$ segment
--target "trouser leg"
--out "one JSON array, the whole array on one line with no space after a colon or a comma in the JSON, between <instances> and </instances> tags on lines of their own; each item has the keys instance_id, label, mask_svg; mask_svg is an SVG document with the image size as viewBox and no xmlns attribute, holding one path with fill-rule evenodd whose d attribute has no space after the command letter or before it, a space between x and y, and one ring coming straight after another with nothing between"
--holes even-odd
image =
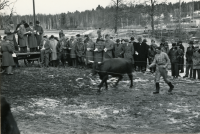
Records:
<instances>
[{"instance_id":1,"label":"trouser leg","mask_svg":"<svg viewBox=\"0 0 200 134\"><path fill-rule=\"evenodd\" d=\"M186 65L186 72L185 76L189 77L188 76L189 74L189 68L190 70L191 66L188 62Z\"/></svg>"},{"instance_id":2,"label":"trouser leg","mask_svg":"<svg viewBox=\"0 0 200 134\"><path fill-rule=\"evenodd\" d=\"M168 91L169 92L171 92L174 88L174 87L170 81L169 81L167 77L168 77L167 74L167 70L163 68L160 68L161 75L166 83L167 83L170 88Z\"/></svg>"},{"instance_id":3,"label":"trouser leg","mask_svg":"<svg viewBox=\"0 0 200 134\"><path fill-rule=\"evenodd\" d=\"M175 74L175 67L174 63L171 63L171 74L174 78Z\"/></svg>"},{"instance_id":4,"label":"trouser leg","mask_svg":"<svg viewBox=\"0 0 200 134\"><path fill-rule=\"evenodd\" d=\"M193 69L193 78L196 79L196 74L197 70L195 69Z\"/></svg>"},{"instance_id":5,"label":"trouser leg","mask_svg":"<svg viewBox=\"0 0 200 134\"><path fill-rule=\"evenodd\" d=\"M45 54L45 66L48 67L49 65L49 53Z\"/></svg>"},{"instance_id":6,"label":"trouser leg","mask_svg":"<svg viewBox=\"0 0 200 134\"><path fill-rule=\"evenodd\" d=\"M41 50L41 55L40 56L42 64L43 63L44 63L45 51L46 50Z\"/></svg>"},{"instance_id":7,"label":"trouser leg","mask_svg":"<svg viewBox=\"0 0 200 134\"><path fill-rule=\"evenodd\" d=\"M200 79L200 69L197 69L198 79Z\"/></svg>"},{"instance_id":8,"label":"trouser leg","mask_svg":"<svg viewBox=\"0 0 200 134\"><path fill-rule=\"evenodd\" d=\"M191 65L190 70L190 78L192 78L193 74L193 63L191 63L190 67Z\"/></svg>"},{"instance_id":9,"label":"trouser leg","mask_svg":"<svg viewBox=\"0 0 200 134\"><path fill-rule=\"evenodd\" d=\"M178 63L175 63L174 66L175 72L175 76L178 77L179 75Z\"/></svg>"}]
</instances>

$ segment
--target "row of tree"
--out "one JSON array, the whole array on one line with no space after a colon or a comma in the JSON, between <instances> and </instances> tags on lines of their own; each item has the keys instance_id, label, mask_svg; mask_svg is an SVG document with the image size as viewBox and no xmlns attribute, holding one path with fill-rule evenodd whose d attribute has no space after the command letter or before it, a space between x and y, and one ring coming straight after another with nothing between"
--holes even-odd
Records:
<instances>
[{"instance_id":1,"label":"row of tree","mask_svg":"<svg viewBox=\"0 0 200 134\"><path fill-rule=\"evenodd\" d=\"M141 4L125 3L121 0L113 0L113 5L104 8L99 5L96 9L88 10L81 12L77 11L58 14L53 15L39 14L36 15L36 20L39 20L42 26L46 29L74 29L97 28L101 27L104 28L114 28L133 25L143 25L141 26L151 25L153 21L158 21L160 19L155 19L155 15L157 18L164 15L164 23L168 23L170 20L170 16L173 16L175 18L179 17L179 3L161 3L159 4L154 0L152 4L150 0L150 4L146 3ZM194 3L190 2L189 3L181 2L181 17L191 16L192 12L200 9L200 1L195 1ZM22 16L13 14L11 18L15 25L19 23L21 20L25 20L27 22L33 22L33 15L24 15ZM3 24L8 23L5 21L9 16L1 14L1 18L0 23L2 28ZM151 19L153 16L154 20Z\"/></svg>"}]
</instances>

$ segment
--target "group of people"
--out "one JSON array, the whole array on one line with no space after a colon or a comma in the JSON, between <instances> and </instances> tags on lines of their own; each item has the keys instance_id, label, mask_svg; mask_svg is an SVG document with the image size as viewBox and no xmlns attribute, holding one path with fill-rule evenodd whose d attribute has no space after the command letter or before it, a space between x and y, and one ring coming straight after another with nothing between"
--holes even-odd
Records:
<instances>
[{"instance_id":1,"label":"group of people","mask_svg":"<svg viewBox=\"0 0 200 134\"><path fill-rule=\"evenodd\" d=\"M36 24L37 25L33 26L33 22L29 22L29 24L22 20L15 28L13 22L11 21L6 25L4 29L4 34L5 32L6 36L4 36L0 43L2 56L2 64L1 66L6 69L7 74L13 75L12 74L12 66L20 67L16 56L15 53L21 52L22 53L27 53L27 49L29 48L31 53L32 52L39 52L40 50L39 46L40 46L42 39L43 32L44 32L42 27L40 26L40 22L36 20ZM15 38L16 36L17 34L17 39Z\"/></svg>"}]
</instances>

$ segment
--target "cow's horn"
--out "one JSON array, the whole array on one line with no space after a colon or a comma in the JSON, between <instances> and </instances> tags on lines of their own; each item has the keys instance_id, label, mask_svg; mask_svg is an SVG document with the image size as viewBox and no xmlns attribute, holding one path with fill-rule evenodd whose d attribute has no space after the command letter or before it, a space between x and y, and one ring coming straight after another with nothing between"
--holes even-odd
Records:
<instances>
[{"instance_id":1,"label":"cow's horn","mask_svg":"<svg viewBox=\"0 0 200 134\"><path fill-rule=\"evenodd\" d=\"M89 60L89 62L94 63L94 61Z\"/></svg>"},{"instance_id":2,"label":"cow's horn","mask_svg":"<svg viewBox=\"0 0 200 134\"><path fill-rule=\"evenodd\" d=\"M98 62L98 64L101 64L103 62Z\"/></svg>"}]
</instances>

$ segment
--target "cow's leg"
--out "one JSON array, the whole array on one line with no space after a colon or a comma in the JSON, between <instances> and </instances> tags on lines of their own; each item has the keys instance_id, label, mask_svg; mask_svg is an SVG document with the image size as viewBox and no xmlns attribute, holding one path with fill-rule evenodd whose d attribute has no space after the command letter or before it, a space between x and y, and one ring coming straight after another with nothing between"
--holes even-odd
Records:
<instances>
[{"instance_id":1,"label":"cow's leg","mask_svg":"<svg viewBox=\"0 0 200 134\"><path fill-rule=\"evenodd\" d=\"M99 92L100 92L101 87L102 87L104 82L106 82L107 84L108 75L105 75L102 79L102 80L98 87L99 87L98 93Z\"/></svg>"},{"instance_id":2,"label":"cow's leg","mask_svg":"<svg viewBox=\"0 0 200 134\"><path fill-rule=\"evenodd\" d=\"M130 88L134 87L133 86L133 75L132 74L128 74L129 78L131 82Z\"/></svg>"},{"instance_id":3,"label":"cow's leg","mask_svg":"<svg viewBox=\"0 0 200 134\"><path fill-rule=\"evenodd\" d=\"M118 84L120 80L121 81L123 77L122 75L119 75L119 77L115 85L115 88Z\"/></svg>"},{"instance_id":4,"label":"cow's leg","mask_svg":"<svg viewBox=\"0 0 200 134\"><path fill-rule=\"evenodd\" d=\"M106 79L105 84L106 90L108 90L108 86L107 81Z\"/></svg>"}]
</instances>

